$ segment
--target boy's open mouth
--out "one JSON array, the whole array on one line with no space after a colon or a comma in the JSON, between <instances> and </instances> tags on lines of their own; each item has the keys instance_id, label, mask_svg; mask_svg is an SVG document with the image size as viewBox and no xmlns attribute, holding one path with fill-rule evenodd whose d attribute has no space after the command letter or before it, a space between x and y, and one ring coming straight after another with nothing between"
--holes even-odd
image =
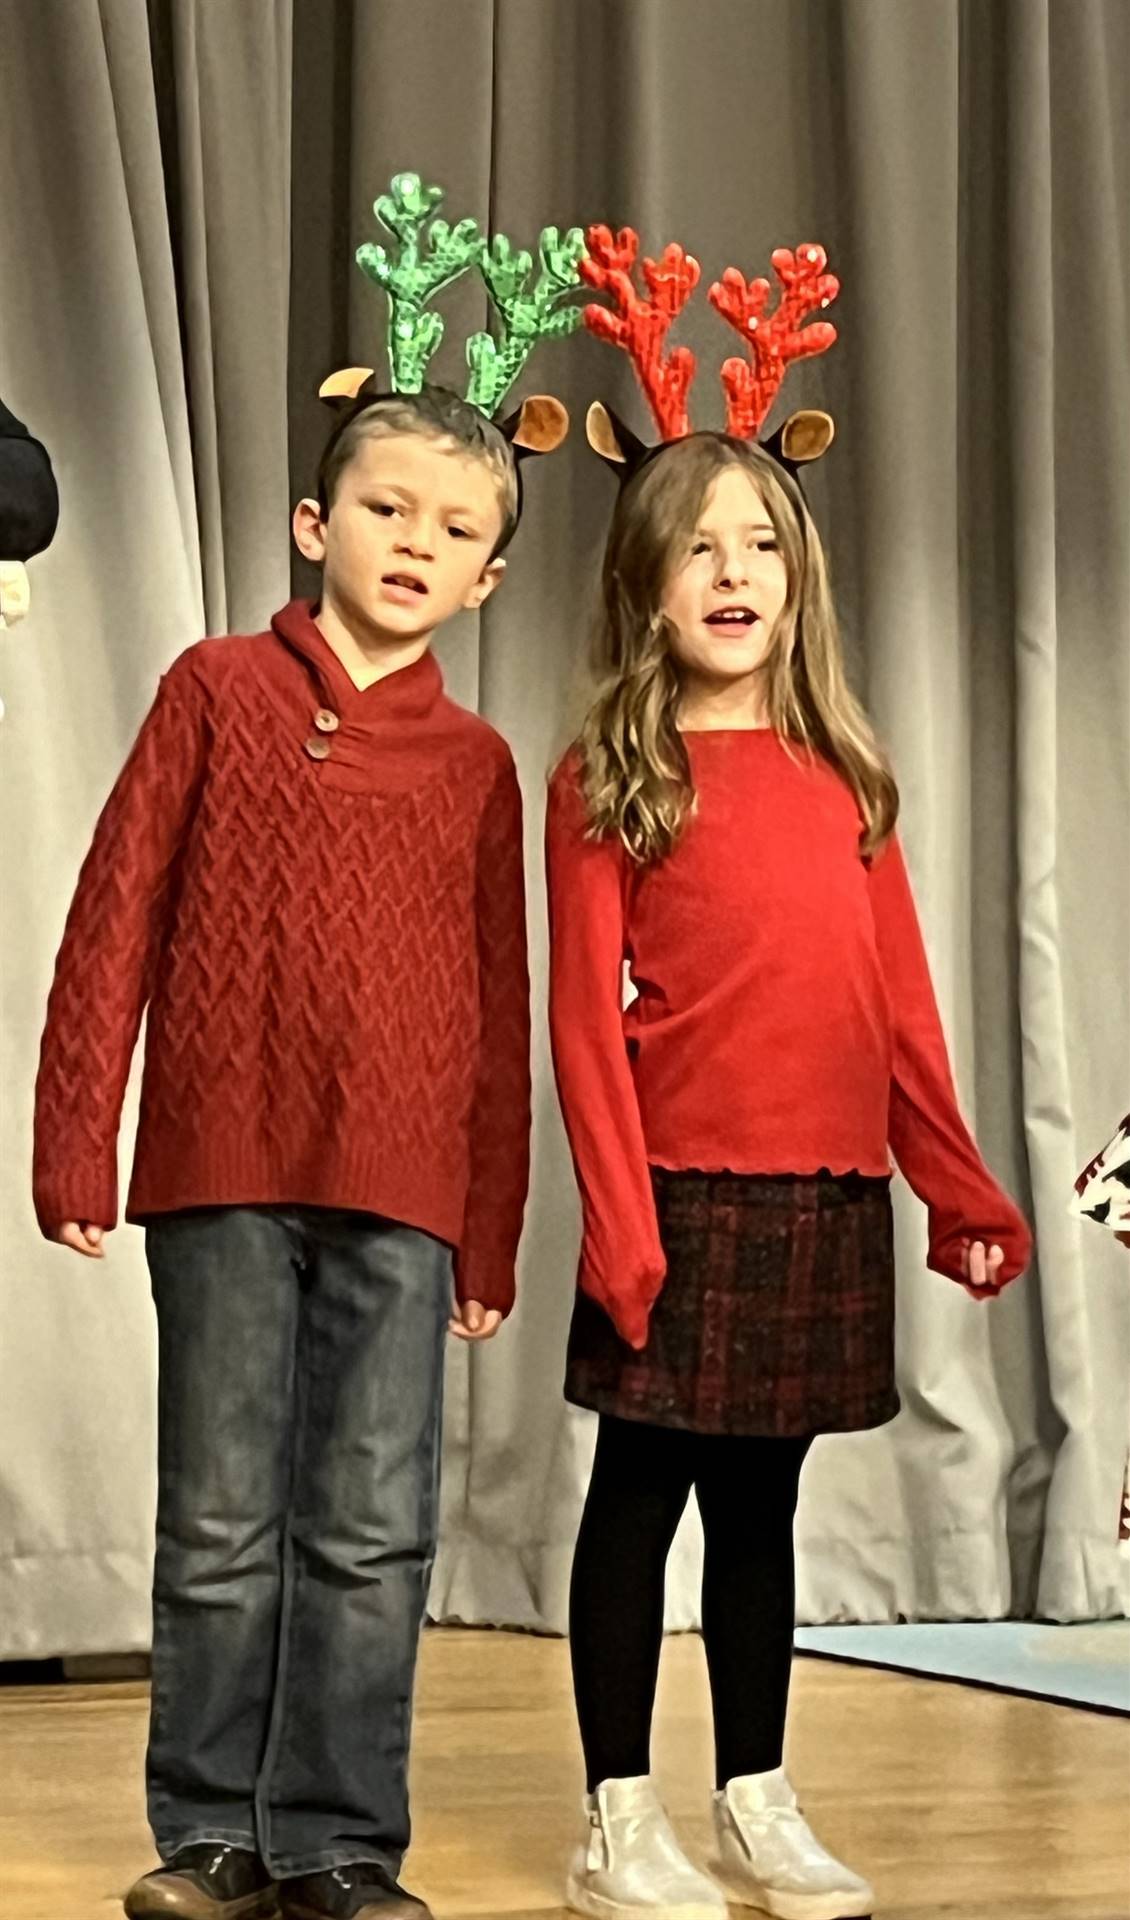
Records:
<instances>
[{"instance_id":1,"label":"boy's open mouth","mask_svg":"<svg viewBox=\"0 0 1130 1920\"><path fill-rule=\"evenodd\" d=\"M429 592L426 584L416 576L405 572L395 572L382 576L382 585L398 590L424 596Z\"/></svg>"},{"instance_id":2,"label":"boy's open mouth","mask_svg":"<svg viewBox=\"0 0 1130 1920\"><path fill-rule=\"evenodd\" d=\"M706 616L706 624L719 629L734 631L747 631L756 621L758 616L754 610L744 606L729 606L716 609Z\"/></svg>"}]
</instances>

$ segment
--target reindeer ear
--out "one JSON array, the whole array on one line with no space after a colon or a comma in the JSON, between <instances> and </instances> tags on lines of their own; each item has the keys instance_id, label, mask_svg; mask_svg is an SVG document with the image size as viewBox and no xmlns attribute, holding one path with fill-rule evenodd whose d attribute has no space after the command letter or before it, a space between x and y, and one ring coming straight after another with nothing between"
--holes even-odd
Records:
<instances>
[{"instance_id":1,"label":"reindeer ear","mask_svg":"<svg viewBox=\"0 0 1130 1920\"><path fill-rule=\"evenodd\" d=\"M586 418L586 433L589 445L617 474L621 480L625 480L650 450L604 403L597 401L590 406Z\"/></svg>"},{"instance_id":2,"label":"reindeer ear","mask_svg":"<svg viewBox=\"0 0 1130 1920\"><path fill-rule=\"evenodd\" d=\"M556 450L566 438L569 428L569 415L563 404L551 395L536 395L526 399L518 410L499 425L499 430L510 443L517 459L532 454L547 454Z\"/></svg>"},{"instance_id":3,"label":"reindeer ear","mask_svg":"<svg viewBox=\"0 0 1130 1920\"><path fill-rule=\"evenodd\" d=\"M834 439L835 429L833 417L821 410L802 410L792 414L775 434L763 443L765 450L791 470L809 464L822 457Z\"/></svg>"},{"instance_id":4,"label":"reindeer ear","mask_svg":"<svg viewBox=\"0 0 1130 1920\"><path fill-rule=\"evenodd\" d=\"M336 407L351 404L357 400L367 381L373 378L374 370L370 368L350 367L335 372L324 380L318 390L318 397Z\"/></svg>"}]
</instances>

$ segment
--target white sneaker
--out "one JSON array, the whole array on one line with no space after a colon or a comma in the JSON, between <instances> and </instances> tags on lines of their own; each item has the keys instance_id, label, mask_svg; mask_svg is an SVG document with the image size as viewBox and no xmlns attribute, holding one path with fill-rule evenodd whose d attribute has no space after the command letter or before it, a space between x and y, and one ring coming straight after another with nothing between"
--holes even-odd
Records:
<instances>
[{"instance_id":1,"label":"white sneaker","mask_svg":"<svg viewBox=\"0 0 1130 1920\"><path fill-rule=\"evenodd\" d=\"M650 1776L605 1780L583 1803L591 1826L588 1844L577 1849L569 1869L566 1897L568 1910L600 1920L616 1920L617 1915L646 1916L646 1920L718 1920L727 1910L720 1890L691 1864L680 1847Z\"/></svg>"},{"instance_id":2,"label":"white sneaker","mask_svg":"<svg viewBox=\"0 0 1130 1920\"><path fill-rule=\"evenodd\" d=\"M874 1894L867 1882L834 1858L815 1838L797 1806L796 1797L781 1767L770 1772L736 1778L713 1796L718 1854L715 1872L732 1899L761 1909L778 1920L850 1920L873 1914Z\"/></svg>"}]
</instances>

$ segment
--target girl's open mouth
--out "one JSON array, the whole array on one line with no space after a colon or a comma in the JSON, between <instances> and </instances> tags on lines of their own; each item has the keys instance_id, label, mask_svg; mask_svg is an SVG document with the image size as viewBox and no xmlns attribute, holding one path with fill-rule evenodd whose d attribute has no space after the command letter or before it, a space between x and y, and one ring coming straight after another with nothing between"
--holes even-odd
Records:
<instances>
[{"instance_id":1,"label":"girl's open mouth","mask_svg":"<svg viewBox=\"0 0 1130 1920\"><path fill-rule=\"evenodd\" d=\"M759 617L752 609L742 606L735 606L717 609L706 616L706 623L717 629L741 632L748 631Z\"/></svg>"}]
</instances>

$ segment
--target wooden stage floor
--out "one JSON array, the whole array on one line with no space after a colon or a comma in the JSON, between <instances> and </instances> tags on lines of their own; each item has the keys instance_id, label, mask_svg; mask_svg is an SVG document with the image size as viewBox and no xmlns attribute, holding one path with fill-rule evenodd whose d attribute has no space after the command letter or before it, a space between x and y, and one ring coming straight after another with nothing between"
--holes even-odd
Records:
<instances>
[{"instance_id":1,"label":"wooden stage floor","mask_svg":"<svg viewBox=\"0 0 1130 1920\"><path fill-rule=\"evenodd\" d=\"M881 1671L800 1657L795 1668L789 1764L809 1816L824 1840L877 1885L881 1920L1130 1920L1130 1722L1111 1716ZM559 1920L565 1856L578 1835L581 1780L565 1643L509 1633L432 1630L425 1637L417 1710L414 1779L416 1834L404 1881L431 1900L439 1920ZM107 1920L132 1878L152 1862L140 1788L148 1689L135 1684L0 1689L0 1912L3 1920ZM701 1855L709 1836L710 1747L708 1698L700 1640L679 1635L664 1646L654 1764L687 1850Z\"/></svg>"}]
</instances>

